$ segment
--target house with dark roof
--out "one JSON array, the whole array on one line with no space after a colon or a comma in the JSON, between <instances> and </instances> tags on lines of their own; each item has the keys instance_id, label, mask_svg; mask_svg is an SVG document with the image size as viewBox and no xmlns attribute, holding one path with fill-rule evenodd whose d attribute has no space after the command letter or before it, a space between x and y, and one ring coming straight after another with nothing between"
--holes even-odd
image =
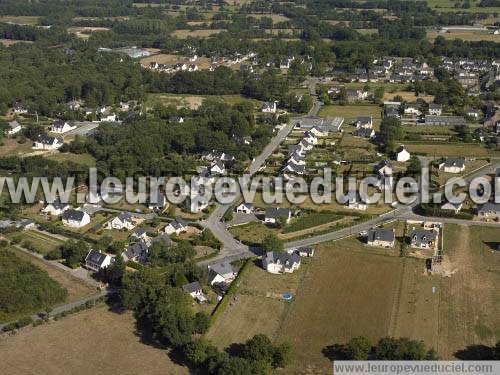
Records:
<instances>
[{"instance_id":1,"label":"house with dark roof","mask_svg":"<svg viewBox=\"0 0 500 375\"><path fill-rule=\"evenodd\" d=\"M48 203L42 210L42 212L48 214L52 215L57 216L61 215L63 212L70 208L69 204L67 203L62 203L59 197L52 202L53 203Z\"/></svg>"},{"instance_id":2,"label":"house with dark roof","mask_svg":"<svg viewBox=\"0 0 500 375\"><path fill-rule=\"evenodd\" d=\"M393 166L391 162L386 160L381 160L374 168L375 173L376 173L382 176L392 176L393 172Z\"/></svg>"},{"instance_id":3,"label":"house with dark roof","mask_svg":"<svg viewBox=\"0 0 500 375\"><path fill-rule=\"evenodd\" d=\"M307 246L303 246L305 247L301 247L297 248L296 252L302 257L313 257L315 249L313 247Z\"/></svg>"},{"instance_id":4,"label":"house with dark roof","mask_svg":"<svg viewBox=\"0 0 500 375\"><path fill-rule=\"evenodd\" d=\"M395 233L394 229L389 229L375 228L369 230L367 236L367 245L372 246L390 248L394 247L395 241Z\"/></svg>"},{"instance_id":5,"label":"house with dark roof","mask_svg":"<svg viewBox=\"0 0 500 375\"><path fill-rule=\"evenodd\" d=\"M479 206L477 209L478 218L482 220L488 221L490 220L499 221L500 219L500 204L496 203L488 202Z\"/></svg>"},{"instance_id":6,"label":"house with dark roof","mask_svg":"<svg viewBox=\"0 0 500 375\"><path fill-rule=\"evenodd\" d=\"M465 160L466 159L462 158L451 157L446 159L441 163L439 165L439 169L442 169L444 172L449 173L459 173L464 171L465 169Z\"/></svg>"},{"instance_id":7,"label":"house with dark roof","mask_svg":"<svg viewBox=\"0 0 500 375\"><path fill-rule=\"evenodd\" d=\"M60 148L64 143L63 139L60 137L54 137L43 134L40 134L34 142L32 147L34 148L32 149L43 150L54 150Z\"/></svg>"},{"instance_id":8,"label":"house with dark roof","mask_svg":"<svg viewBox=\"0 0 500 375\"><path fill-rule=\"evenodd\" d=\"M156 243L160 243L164 245L169 246L173 245L174 242L172 240L169 236L169 235L165 233L151 238L149 241L150 246L154 245Z\"/></svg>"},{"instance_id":9,"label":"house with dark roof","mask_svg":"<svg viewBox=\"0 0 500 375\"><path fill-rule=\"evenodd\" d=\"M204 294L201 286L199 282L195 280L195 282L190 283L182 286L182 290L188 293L191 297L200 302L202 302L206 301L206 298Z\"/></svg>"},{"instance_id":10,"label":"house with dark roof","mask_svg":"<svg viewBox=\"0 0 500 375\"><path fill-rule=\"evenodd\" d=\"M62 221L63 225L68 226L74 228L80 228L90 223L90 216L86 211L76 210L71 209L65 211L62 215Z\"/></svg>"},{"instance_id":11,"label":"house with dark roof","mask_svg":"<svg viewBox=\"0 0 500 375\"><path fill-rule=\"evenodd\" d=\"M232 265L227 261L209 265L208 268L209 273L208 278L210 286L211 285L224 283L222 284L230 284L235 278L237 274Z\"/></svg>"},{"instance_id":12,"label":"house with dark roof","mask_svg":"<svg viewBox=\"0 0 500 375\"><path fill-rule=\"evenodd\" d=\"M145 242L139 242L128 245L121 255L124 261L125 262L132 261L138 263L143 263L147 259L148 247Z\"/></svg>"},{"instance_id":13,"label":"house with dark roof","mask_svg":"<svg viewBox=\"0 0 500 375\"><path fill-rule=\"evenodd\" d=\"M447 201L446 201L441 204L440 209L444 210L453 211L455 214L459 213L462 207L463 203L454 203Z\"/></svg>"},{"instance_id":14,"label":"house with dark roof","mask_svg":"<svg viewBox=\"0 0 500 375\"><path fill-rule=\"evenodd\" d=\"M90 250L85 259L85 267L95 272L97 272L108 267L111 263L113 258L107 254L99 252L95 250Z\"/></svg>"},{"instance_id":15,"label":"house with dark roof","mask_svg":"<svg viewBox=\"0 0 500 375\"><path fill-rule=\"evenodd\" d=\"M148 207L150 210L159 211L163 211L166 207L167 202L166 201L165 195L160 192L155 193L157 194L152 194L149 198Z\"/></svg>"},{"instance_id":16,"label":"house with dark roof","mask_svg":"<svg viewBox=\"0 0 500 375\"><path fill-rule=\"evenodd\" d=\"M262 106L261 111L265 113L276 113L277 109L277 102L275 101L271 102L264 102Z\"/></svg>"},{"instance_id":17,"label":"house with dark roof","mask_svg":"<svg viewBox=\"0 0 500 375\"><path fill-rule=\"evenodd\" d=\"M238 213L242 213L249 214L253 212L253 204L244 202L235 207L235 212Z\"/></svg>"},{"instance_id":18,"label":"house with dark roof","mask_svg":"<svg viewBox=\"0 0 500 375\"><path fill-rule=\"evenodd\" d=\"M430 103L428 109L429 115L439 116L442 115L442 105L440 104Z\"/></svg>"},{"instance_id":19,"label":"house with dark roof","mask_svg":"<svg viewBox=\"0 0 500 375\"><path fill-rule=\"evenodd\" d=\"M410 236L411 242L411 247L422 249L434 249L435 246L437 246L438 234L435 230L418 229L413 231Z\"/></svg>"},{"instance_id":20,"label":"house with dark roof","mask_svg":"<svg viewBox=\"0 0 500 375\"><path fill-rule=\"evenodd\" d=\"M175 220L170 223L164 228L164 232L169 235L174 234L179 235L179 234L187 231L188 226L187 222L180 218L176 218Z\"/></svg>"},{"instance_id":21,"label":"house with dark roof","mask_svg":"<svg viewBox=\"0 0 500 375\"><path fill-rule=\"evenodd\" d=\"M375 131L371 128L356 128L358 129L354 129L352 133L353 136L368 139L373 139L371 138L375 137Z\"/></svg>"},{"instance_id":22,"label":"house with dark roof","mask_svg":"<svg viewBox=\"0 0 500 375\"><path fill-rule=\"evenodd\" d=\"M354 121L354 125L358 128L364 128L371 129L373 126L373 121L371 116L360 116Z\"/></svg>"},{"instance_id":23,"label":"house with dark roof","mask_svg":"<svg viewBox=\"0 0 500 375\"><path fill-rule=\"evenodd\" d=\"M51 132L60 134L68 132L68 131L76 129L76 125L72 122L65 121L63 120L58 119L53 122L53 123L51 127Z\"/></svg>"},{"instance_id":24,"label":"house with dark roof","mask_svg":"<svg viewBox=\"0 0 500 375\"><path fill-rule=\"evenodd\" d=\"M291 213L290 209L286 208L281 208L269 207L265 209L265 217L264 222L268 224L276 224L280 218L281 219L288 224L290 222L291 218Z\"/></svg>"},{"instance_id":25,"label":"house with dark roof","mask_svg":"<svg viewBox=\"0 0 500 375\"><path fill-rule=\"evenodd\" d=\"M291 273L298 269L301 264L301 260L300 255L296 252L289 253L287 252L267 252L262 259L262 264L264 269L270 273L276 274L285 273Z\"/></svg>"}]
</instances>

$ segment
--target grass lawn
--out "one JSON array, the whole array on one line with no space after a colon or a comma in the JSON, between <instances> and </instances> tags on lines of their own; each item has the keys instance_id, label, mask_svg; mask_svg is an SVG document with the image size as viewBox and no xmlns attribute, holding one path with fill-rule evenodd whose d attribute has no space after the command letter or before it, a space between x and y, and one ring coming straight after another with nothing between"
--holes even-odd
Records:
<instances>
[{"instance_id":1,"label":"grass lawn","mask_svg":"<svg viewBox=\"0 0 500 375\"><path fill-rule=\"evenodd\" d=\"M452 173L446 173L442 170L437 170L438 175L431 174L431 179L436 182L440 185L444 185L447 180L472 173L474 171L488 164L487 160L476 160L472 161L465 162L466 167L465 172L456 174Z\"/></svg>"},{"instance_id":2,"label":"grass lawn","mask_svg":"<svg viewBox=\"0 0 500 375\"><path fill-rule=\"evenodd\" d=\"M219 99L227 103L232 105L243 102L249 102L254 104L255 108L260 108L261 102L257 100L246 98L240 95L203 95L203 96L184 94L148 93L145 105L150 110L154 105L159 104L167 106L172 104L178 108L185 107L192 109L197 109L202 104L205 99L210 98Z\"/></svg>"},{"instance_id":3,"label":"grass lawn","mask_svg":"<svg viewBox=\"0 0 500 375\"><path fill-rule=\"evenodd\" d=\"M202 29L196 30L178 29L180 30L175 30L172 34L172 36L174 36L180 39L185 39L189 37L196 37L207 38L213 35L215 35L226 30L222 29Z\"/></svg>"},{"instance_id":4,"label":"grass lawn","mask_svg":"<svg viewBox=\"0 0 500 375\"><path fill-rule=\"evenodd\" d=\"M260 222L251 222L251 223L230 228L229 230L236 238L244 243L261 244L263 239L268 235L272 233L277 234L277 230L271 229L262 223Z\"/></svg>"},{"instance_id":5,"label":"grass lawn","mask_svg":"<svg viewBox=\"0 0 500 375\"><path fill-rule=\"evenodd\" d=\"M119 314L109 311L106 306L101 306L63 318L58 321L32 328L28 328L15 335L6 337L0 341L0 349L3 358L2 367L4 372L13 375L18 375L30 373L60 375L71 373L75 375L96 374L120 375L125 374L148 374L152 375L169 374L189 374L188 369L173 362L169 357L168 352L163 348L147 343L147 337L140 337L136 332L135 319L131 313ZM26 369L37 369L31 373Z\"/></svg>"},{"instance_id":6,"label":"grass lawn","mask_svg":"<svg viewBox=\"0 0 500 375\"><path fill-rule=\"evenodd\" d=\"M500 42L500 35L495 35L491 33L486 32L470 31L455 31L448 33L440 33L431 31L427 31L427 39L432 42L437 36L441 36L446 39L451 40L458 39L466 41L487 41Z\"/></svg>"},{"instance_id":7,"label":"grass lawn","mask_svg":"<svg viewBox=\"0 0 500 375\"><path fill-rule=\"evenodd\" d=\"M26 230L22 232L15 232L6 236L9 238L21 238L20 246L25 246L25 242L30 243L33 247L35 251L43 255L44 255L57 248L65 242L58 238L54 237L32 230Z\"/></svg>"},{"instance_id":8,"label":"grass lawn","mask_svg":"<svg viewBox=\"0 0 500 375\"><path fill-rule=\"evenodd\" d=\"M7 23L7 22L26 25L37 25L39 21L40 17L38 16L19 16L3 15L5 16L0 16L0 22L4 22Z\"/></svg>"},{"instance_id":9,"label":"grass lawn","mask_svg":"<svg viewBox=\"0 0 500 375\"><path fill-rule=\"evenodd\" d=\"M95 162L96 162L95 158L91 155L87 153L82 154L64 153L53 153L55 154L50 154L46 156L49 159L54 160L60 162L72 162L84 165L90 167L95 166Z\"/></svg>"},{"instance_id":10,"label":"grass lawn","mask_svg":"<svg viewBox=\"0 0 500 375\"><path fill-rule=\"evenodd\" d=\"M346 105L342 106L338 105L330 105L322 107L319 113L319 116L324 116L343 117L345 120L345 124L348 124L354 121L357 117L362 116L372 116L374 123L379 124L381 120L381 108L377 105L368 105Z\"/></svg>"},{"instance_id":11,"label":"grass lawn","mask_svg":"<svg viewBox=\"0 0 500 375\"><path fill-rule=\"evenodd\" d=\"M420 95L417 97L414 92L402 91L396 91L392 92L386 92L384 95L383 99L387 101L391 101L396 96L401 96L405 102L413 102L420 98L427 102L427 103L431 103L435 100L433 95Z\"/></svg>"},{"instance_id":12,"label":"grass lawn","mask_svg":"<svg viewBox=\"0 0 500 375\"><path fill-rule=\"evenodd\" d=\"M490 155L490 151L480 144L461 144L443 143L441 144L437 143L433 144L429 143L410 143L405 145L409 152L424 154L430 156L453 156L476 157L482 157Z\"/></svg>"},{"instance_id":13,"label":"grass lawn","mask_svg":"<svg viewBox=\"0 0 500 375\"><path fill-rule=\"evenodd\" d=\"M478 7L479 0L470 0L471 8L458 8L458 9L454 6L457 1L451 0L427 0L428 5L432 8L439 12L451 12L474 13L488 13L486 14L500 13L500 7ZM463 1L459 2L463 4Z\"/></svg>"},{"instance_id":14,"label":"grass lawn","mask_svg":"<svg viewBox=\"0 0 500 375\"><path fill-rule=\"evenodd\" d=\"M32 152L32 146L30 141L26 141L26 142L22 144L18 143L15 138L4 138L0 140L1 147L0 145L0 156L15 156L24 155L28 153Z\"/></svg>"}]
</instances>

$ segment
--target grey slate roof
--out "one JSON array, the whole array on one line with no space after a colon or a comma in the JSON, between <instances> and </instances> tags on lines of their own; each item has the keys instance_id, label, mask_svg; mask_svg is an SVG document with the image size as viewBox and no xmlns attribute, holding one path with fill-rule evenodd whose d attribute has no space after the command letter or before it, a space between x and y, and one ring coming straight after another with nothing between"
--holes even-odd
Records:
<instances>
[{"instance_id":1,"label":"grey slate roof","mask_svg":"<svg viewBox=\"0 0 500 375\"><path fill-rule=\"evenodd\" d=\"M85 212L77 210L68 210L63 213L62 218L63 220L82 221L83 218L85 214Z\"/></svg>"},{"instance_id":2,"label":"grey slate roof","mask_svg":"<svg viewBox=\"0 0 500 375\"><path fill-rule=\"evenodd\" d=\"M190 283L182 286L182 289L187 292L189 293L193 293L198 291L202 289L200 283L197 281Z\"/></svg>"},{"instance_id":3,"label":"grey slate roof","mask_svg":"<svg viewBox=\"0 0 500 375\"><path fill-rule=\"evenodd\" d=\"M37 138L37 142L48 145L50 145L54 144L55 140L57 139L59 143L63 143L63 139L59 137L54 137L43 134L39 134Z\"/></svg>"},{"instance_id":4,"label":"grey slate roof","mask_svg":"<svg viewBox=\"0 0 500 375\"><path fill-rule=\"evenodd\" d=\"M300 255L296 252L289 253L285 252L267 252L266 256L264 261L266 265L269 264L275 264L277 263L285 265L287 267L291 267L295 264L300 263Z\"/></svg>"},{"instance_id":5,"label":"grey slate roof","mask_svg":"<svg viewBox=\"0 0 500 375\"><path fill-rule=\"evenodd\" d=\"M381 241L389 242L393 242L395 238L394 230L390 229L374 228L376 229L370 229L368 232L368 242Z\"/></svg>"},{"instance_id":6,"label":"grey slate roof","mask_svg":"<svg viewBox=\"0 0 500 375\"><path fill-rule=\"evenodd\" d=\"M437 233L433 230L426 230L420 229L412 232L411 237L412 243L417 244L415 245L419 246L423 244L428 244L436 240L437 236Z\"/></svg>"},{"instance_id":7,"label":"grey slate roof","mask_svg":"<svg viewBox=\"0 0 500 375\"><path fill-rule=\"evenodd\" d=\"M463 158L447 158L444 162L444 167L457 167L461 168L464 167L465 163L465 159Z\"/></svg>"},{"instance_id":8,"label":"grey slate roof","mask_svg":"<svg viewBox=\"0 0 500 375\"><path fill-rule=\"evenodd\" d=\"M234 270L232 266L229 262L225 261L226 262L222 262L214 264L208 266L210 272L209 273L209 279L213 279L214 276L218 274L224 277L232 277L234 272Z\"/></svg>"},{"instance_id":9,"label":"grey slate roof","mask_svg":"<svg viewBox=\"0 0 500 375\"><path fill-rule=\"evenodd\" d=\"M86 263L88 261L99 266L99 267L102 266L102 265L106 258L106 254L99 252L95 250L90 250L85 259Z\"/></svg>"},{"instance_id":10,"label":"grey slate roof","mask_svg":"<svg viewBox=\"0 0 500 375\"><path fill-rule=\"evenodd\" d=\"M290 209L286 208L282 208L268 207L265 211L265 217L268 218L288 217L290 213Z\"/></svg>"},{"instance_id":11,"label":"grey slate roof","mask_svg":"<svg viewBox=\"0 0 500 375\"><path fill-rule=\"evenodd\" d=\"M124 253L128 260L144 256L147 252L147 247L145 243L143 242L139 242L130 245L127 247Z\"/></svg>"},{"instance_id":12,"label":"grey slate roof","mask_svg":"<svg viewBox=\"0 0 500 375\"><path fill-rule=\"evenodd\" d=\"M53 207L58 210L61 210L68 206L68 203L62 203L59 197L58 197L52 203L48 203Z\"/></svg>"},{"instance_id":13,"label":"grey slate roof","mask_svg":"<svg viewBox=\"0 0 500 375\"><path fill-rule=\"evenodd\" d=\"M14 129L18 127L19 126L21 125L15 120L11 121L8 124L11 129Z\"/></svg>"}]
</instances>

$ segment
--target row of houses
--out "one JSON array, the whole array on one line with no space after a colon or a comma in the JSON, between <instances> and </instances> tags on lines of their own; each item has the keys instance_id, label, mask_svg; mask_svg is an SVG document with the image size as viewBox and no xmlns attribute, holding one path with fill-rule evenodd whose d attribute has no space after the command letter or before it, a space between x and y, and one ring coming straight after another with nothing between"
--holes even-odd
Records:
<instances>
[{"instance_id":1,"label":"row of houses","mask_svg":"<svg viewBox=\"0 0 500 375\"><path fill-rule=\"evenodd\" d=\"M434 228L432 229L415 229L410 233L409 237L410 247L418 249L435 249L438 243L439 231ZM388 248L394 248L395 244L395 229L373 228L366 233L366 242L368 246Z\"/></svg>"}]
</instances>

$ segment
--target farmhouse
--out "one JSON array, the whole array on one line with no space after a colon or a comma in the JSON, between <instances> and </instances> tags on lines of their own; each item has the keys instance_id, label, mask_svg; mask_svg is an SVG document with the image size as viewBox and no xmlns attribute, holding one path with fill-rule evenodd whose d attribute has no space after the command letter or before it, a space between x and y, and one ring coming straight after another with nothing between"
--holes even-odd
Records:
<instances>
[{"instance_id":1,"label":"farmhouse","mask_svg":"<svg viewBox=\"0 0 500 375\"><path fill-rule=\"evenodd\" d=\"M287 224L290 222L291 218L291 213L290 209L286 208L282 208L268 207L265 211L265 217L264 222L267 223L272 224L276 224L280 218L284 219L284 220Z\"/></svg>"},{"instance_id":2,"label":"farmhouse","mask_svg":"<svg viewBox=\"0 0 500 375\"><path fill-rule=\"evenodd\" d=\"M438 237L437 232L433 230L428 230L420 229L412 232L411 237L411 246L415 248L424 249L432 249L435 245Z\"/></svg>"},{"instance_id":3,"label":"farmhouse","mask_svg":"<svg viewBox=\"0 0 500 375\"><path fill-rule=\"evenodd\" d=\"M368 230L367 240L367 244L371 246L383 247L390 248L394 247L395 241L395 233L394 229L386 229L376 228Z\"/></svg>"},{"instance_id":4,"label":"farmhouse","mask_svg":"<svg viewBox=\"0 0 500 375\"><path fill-rule=\"evenodd\" d=\"M253 206L251 203L247 203L243 202L235 208L235 212L249 214L253 212Z\"/></svg>"},{"instance_id":5,"label":"farmhouse","mask_svg":"<svg viewBox=\"0 0 500 375\"><path fill-rule=\"evenodd\" d=\"M48 203L42 210L42 212L48 214L56 216L60 215L69 208L69 204L66 203L62 204L60 198L56 198L52 203Z\"/></svg>"},{"instance_id":6,"label":"farmhouse","mask_svg":"<svg viewBox=\"0 0 500 375\"><path fill-rule=\"evenodd\" d=\"M187 227L188 227L187 223L183 220L179 218L176 218L175 220L170 223L164 228L164 232L169 235L174 234L179 235L179 234L187 231Z\"/></svg>"},{"instance_id":7,"label":"farmhouse","mask_svg":"<svg viewBox=\"0 0 500 375\"><path fill-rule=\"evenodd\" d=\"M439 164L439 169L442 169L444 172L449 173L459 173L464 171L465 169L465 159L463 158L447 158L443 163Z\"/></svg>"},{"instance_id":8,"label":"farmhouse","mask_svg":"<svg viewBox=\"0 0 500 375\"><path fill-rule=\"evenodd\" d=\"M301 259L298 253L296 252L289 253L285 252L268 252L262 259L262 264L264 269L270 273L276 274L285 273L291 273L300 268Z\"/></svg>"},{"instance_id":9,"label":"farmhouse","mask_svg":"<svg viewBox=\"0 0 500 375\"><path fill-rule=\"evenodd\" d=\"M40 134L34 142L33 145L33 149L46 150L54 150L60 148L63 144L64 143L62 138L58 137L54 137L48 136L44 134Z\"/></svg>"},{"instance_id":10,"label":"farmhouse","mask_svg":"<svg viewBox=\"0 0 500 375\"><path fill-rule=\"evenodd\" d=\"M129 230L134 229L135 225L130 214L126 212L123 212L108 222L107 227L109 229L113 229L120 230L125 229Z\"/></svg>"},{"instance_id":11,"label":"farmhouse","mask_svg":"<svg viewBox=\"0 0 500 375\"><path fill-rule=\"evenodd\" d=\"M229 262L225 261L220 263L213 264L208 266L209 273L208 278L210 285L219 284L230 284L235 278L237 274Z\"/></svg>"},{"instance_id":12,"label":"farmhouse","mask_svg":"<svg viewBox=\"0 0 500 375\"><path fill-rule=\"evenodd\" d=\"M62 216L62 221L63 225L68 226L74 228L80 228L90 223L90 218L89 214L83 211L77 210L66 210Z\"/></svg>"},{"instance_id":13,"label":"farmhouse","mask_svg":"<svg viewBox=\"0 0 500 375\"><path fill-rule=\"evenodd\" d=\"M401 145L396 149L395 156L396 161L401 162L405 162L409 160L410 158L410 154L406 149L404 145Z\"/></svg>"},{"instance_id":14,"label":"farmhouse","mask_svg":"<svg viewBox=\"0 0 500 375\"><path fill-rule=\"evenodd\" d=\"M493 220L497 221L500 220L500 204L488 202L478 207L477 212L479 218L483 220Z\"/></svg>"},{"instance_id":15,"label":"farmhouse","mask_svg":"<svg viewBox=\"0 0 500 375\"><path fill-rule=\"evenodd\" d=\"M15 120L8 122L8 129L6 133L9 135L13 135L19 132L22 128L20 124Z\"/></svg>"},{"instance_id":16,"label":"farmhouse","mask_svg":"<svg viewBox=\"0 0 500 375\"><path fill-rule=\"evenodd\" d=\"M99 252L95 250L90 250L85 259L85 267L93 271L97 272L108 267L111 263L113 258L107 254Z\"/></svg>"},{"instance_id":17,"label":"farmhouse","mask_svg":"<svg viewBox=\"0 0 500 375\"><path fill-rule=\"evenodd\" d=\"M73 124L75 123L69 123L69 122L58 119L57 118L52 125L51 130L53 133L58 133L60 134L65 133L71 130L76 129L76 125Z\"/></svg>"}]
</instances>

